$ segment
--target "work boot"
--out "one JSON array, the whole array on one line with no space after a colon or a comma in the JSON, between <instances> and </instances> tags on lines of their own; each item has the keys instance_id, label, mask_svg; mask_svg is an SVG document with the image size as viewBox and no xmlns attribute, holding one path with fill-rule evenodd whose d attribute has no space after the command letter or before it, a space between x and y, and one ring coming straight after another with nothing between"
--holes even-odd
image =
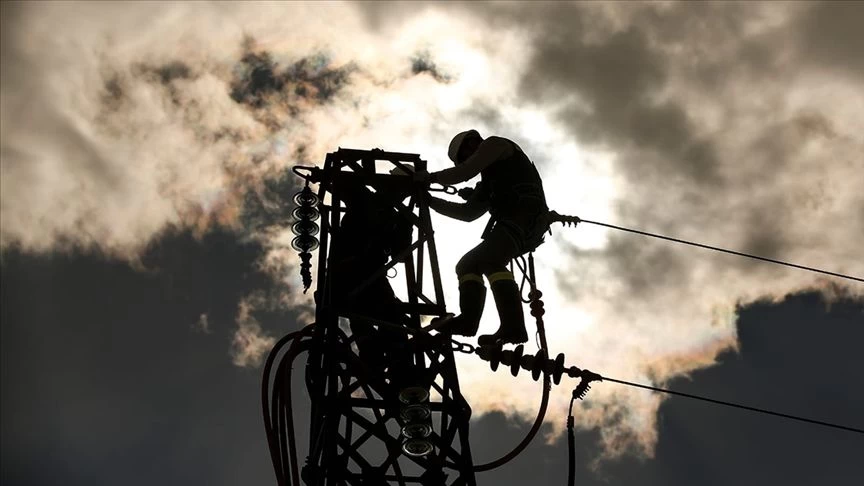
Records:
<instances>
[{"instance_id":1,"label":"work boot","mask_svg":"<svg viewBox=\"0 0 864 486\"><path fill-rule=\"evenodd\" d=\"M486 288L482 280L470 279L464 279L459 287L460 293L460 308L461 314L454 317L450 315L439 318L433 319L431 325L435 327L438 320L448 319L448 322L442 324L438 329L441 332L446 332L458 335L469 337L476 335L479 327L479 323L484 309L486 297Z\"/></svg>"},{"instance_id":2,"label":"work boot","mask_svg":"<svg viewBox=\"0 0 864 486\"><path fill-rule=\"evenodd\" d=\"M499 329L494 334L480 336L477 343L482 346L491 345L499 345L508 343L517 344L527 342L528 338L525 326L523 310L518 286L513 279L500 279L491 284L493 295L501 322Z\"/></svg>"}]
</instances>

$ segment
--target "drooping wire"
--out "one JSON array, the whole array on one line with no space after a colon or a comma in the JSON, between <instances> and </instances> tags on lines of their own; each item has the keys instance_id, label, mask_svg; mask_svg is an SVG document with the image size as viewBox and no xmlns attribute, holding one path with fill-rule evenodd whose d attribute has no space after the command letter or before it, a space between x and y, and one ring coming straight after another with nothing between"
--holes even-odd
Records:
<instances>
[{"instance_id":1,"label":"drooping wire","mask_svg":"<svg viewBox=\"0 0 864 486\"><path fill-rule=\"evenodd\" d=\"M517 456L528 446L539 431L543 423L548 408L551 386L551 372L542 372L542 383L543 387L540 406L532 426L521 442L508 453L493 461L482 464L475 464L473 468L475 472L489 471L505 464ZM540 352L548 354L548 345L545 333L545 325L543 319L544 312L542 302L542 293L536 287L536 275L533 260L533 254L529 254L528 262L525 266L531 288L530 294L532 305L531 314L535 319L539 341ZM539 301L539 307L534 308Z\"/></svg>"},{"instance_id":2,"label":"drooping wire","mask_svg":"<svg viewBox=\"0 0 864 486\"><path fill-rule=\"evenodd\" d=\"M530 297L525 299L524 294L524 290L525 284L529 282L529 273L527 264L524 255L520 255L515 258L511 261L511 274L512 272L512 265L514 261L522 274L521 283L520 281L519 290L520 298L523 303L530 303ZM536 286L536 281L532 284ZM531 287L529 285L529 292Z\"/></svg>"},{"instance_id":3,"label":"drooping wire","mask_svg":"<svg viewBox=\"0 0 864 486\"><path fill-rule=\"evenodd\" d=\"M275 454L279 449L279 437L277 437L278 431L274 425L275 422L270 412L276 407L268 406L271 400L269 389L270 373L274 360L280 349L293 340L299 339L301 331L297 331L284 336L273 348L265 364L262 383L262 396L263 418L268 442L271 451L271 455L277 474L277 479L280 485L284 484L281 479L284 465L281 461L281 454Z\"/></svg>"},{"instance_id":4,"label":"drooping wire","mask_svg":"<svg viewBox=\"0 0 864 486\"><path fill-rule=\"evenodd\" d=\"M529 269L524 255L520 255L511 260L510 265L510 272L513 273L513 265L514 261L522 274L521 281L519 285L519 292L520 300L524 303L529 305L532 301L530 294L530 290L536 289L536 282L531 280ZM535 344L537 345L538 349L541 348L540 335L539 328L535 334ZM524 288L526 283L529 283L529 297L527 298L524 297Z\"/></svg>"},{"instance_id":5,"label":"drooping wire","mask_svg":"<svg viewBox=\"0 0 864 486\"><path fill-rule=\"evenodd\" d=\"M864 282L864 278L829 271L793 263L726 249L680 239L651 233L639 230L623 227L601 222L583 219L579 218L579 222L592 224L642 235L666 240L711 250L735 255L796 268L841 278L860 282Z\"/></svg>"},{"instance_id":6,"label":"drooping wire","mask_svg":"<svg viewBox=\"0 0 864 486\"><path fill-rule=\"evenodd\" d=\"M620 380L603 376L602 380L634 387L645 389L657 392L680 396L735 408L766 414L797 421L804 422L826 427L864 434L864 430L848 426L831 423L793 415L781 413L773 411L726 401L706 397L647 385Z\"/></svg>"},{"instance_id":7,"label":"drooping wire","mask_svg":"<svg viewBox=\"0 0 864 486\"><path fill-rule=\"evenodd\" d=\"M574 402L577 398L576 389L574 391L570 401L568 416L567 420L568 440L568 486L575 486L575 440L573 408Z\"/></svg>"},{"instance_id":8,"label":"drooping wire","mask_svg":"<svg viewBox=\"0 0 864 486\"><path fill-rule=\"evenodd\" d=\"M300 486L299 468L297 462L293 420L291 388L291 366L295 358L308 347L307 342L301 340L310 331L311 325L302 330L291 333L283 337L272 349L265 363L262 385L262 401L264 425L277 478L277 482L280 486L287 485ZM278 367L274 378L272 395L270 389L270 374L275 359L281 348L290 342L291 344Z\"/></svg>"},{"instance_id":9,"label":"drooping wire","mask_svg":"<svg viewBox=\"0 0 864 486\"><path fill-rule=\"evenodd\" d=\"M520 255L510 261L510 270L513 274L513 262L516 262L516 264L522 274L521 281L519 285L519 293L521 301L526 304L530 304L532 301L530 294L530 290L536 289L536 281L531 280L529 268L524 255ZM537 345L538 349L541 348L540 335L539 328L535 333L535 344ZM529 298L524 298L524 288L526 283L529 283Z\"/></svg>"}]
</instances>

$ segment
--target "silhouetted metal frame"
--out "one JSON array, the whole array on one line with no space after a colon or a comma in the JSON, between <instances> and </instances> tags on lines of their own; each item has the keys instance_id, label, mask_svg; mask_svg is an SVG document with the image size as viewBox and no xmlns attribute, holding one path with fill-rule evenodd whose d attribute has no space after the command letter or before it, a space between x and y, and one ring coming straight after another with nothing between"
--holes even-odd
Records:
<instances>
[{"instance_id":1,"label":"silhouetted metal frame","mask_svg":"<svg viewBox=\"0 0 864 486\"><path fill-rule=\"evenodd\" d=\"M348 296L332 295L332 284L340 269L329 266L328 251L339 237L340 220L347 207L340 197L340 189L345 184L361 184L379 189L409 185L407 177L376 173L376 161L386 161L408 173L414 170L427 170L426 163L417 154L341 149L326 156L319 182L321 228L316 291L316 325L307 362L306 381L311 403L310 434L305 481L316 486L408 484L466 486L476 486L468 436L470 408L461 393L450 341L443 336L430 336L420 329L422 315L442 315L446 312L436 245L424 187L418 184L407 191L408 205L395 201L392 206L412 224L417 236L409 247L364 281ZM364 364L353 347L354 338L340 328L340 318L359 317L340 308L340 304L396 265L401 265L407 288L407 301L397 304L410 327L408 342L421 383L427 383L441 399L427 403L436 422L430 439L435 446L434 452L426 457L415 458L402 454L399 432L393 435L386 426L393 420L400 426L398 390ZM361 447L374 437L386 448L386 459L374 465L362 454ZM423 294L424 267L427 263L435 297ZM401 463L417 465L424 473L411 475L405 472ZM398 323L380 323L393 329Z\"/></svg>"}]
</instances>

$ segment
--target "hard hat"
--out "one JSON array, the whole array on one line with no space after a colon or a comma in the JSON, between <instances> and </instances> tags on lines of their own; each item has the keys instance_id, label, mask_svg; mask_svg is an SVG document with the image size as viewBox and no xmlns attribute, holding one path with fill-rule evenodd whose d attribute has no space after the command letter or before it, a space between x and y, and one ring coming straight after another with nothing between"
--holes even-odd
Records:
<instances>
[{"instance_id":1,"label":"hard hat","mask_svg":"<svg viewBox=\"0 0 864 486\"><path fill-rule=\"evenodd\" d=\"M449 146L448 153L449 158L455 163L458 163L457 157L463 144L467 139L475 137L481 138L479 133L476 130L473 129L464 131L456 135L452 140Z\"/></svg>"}]
</instances>

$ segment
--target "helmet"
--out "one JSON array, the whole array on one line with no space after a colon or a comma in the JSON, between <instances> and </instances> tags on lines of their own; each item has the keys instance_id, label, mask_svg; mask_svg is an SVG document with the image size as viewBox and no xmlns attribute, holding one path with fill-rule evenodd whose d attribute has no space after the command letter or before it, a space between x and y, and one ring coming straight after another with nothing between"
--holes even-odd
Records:
<instances>
[{"instance_id":1,"label":"helmet","mask_svg":"<svg viewBox=\"0 0 864 486\"><path fill-rule=\"evenodd\" d=\"M473 129L464 131L456 135L452 140L449 146L448 153L449 158L455 163L459 163L457 157L462 146L465 141L474 137L481 138L480 134L476 130Z\"/></svg>"}]
</instances>

